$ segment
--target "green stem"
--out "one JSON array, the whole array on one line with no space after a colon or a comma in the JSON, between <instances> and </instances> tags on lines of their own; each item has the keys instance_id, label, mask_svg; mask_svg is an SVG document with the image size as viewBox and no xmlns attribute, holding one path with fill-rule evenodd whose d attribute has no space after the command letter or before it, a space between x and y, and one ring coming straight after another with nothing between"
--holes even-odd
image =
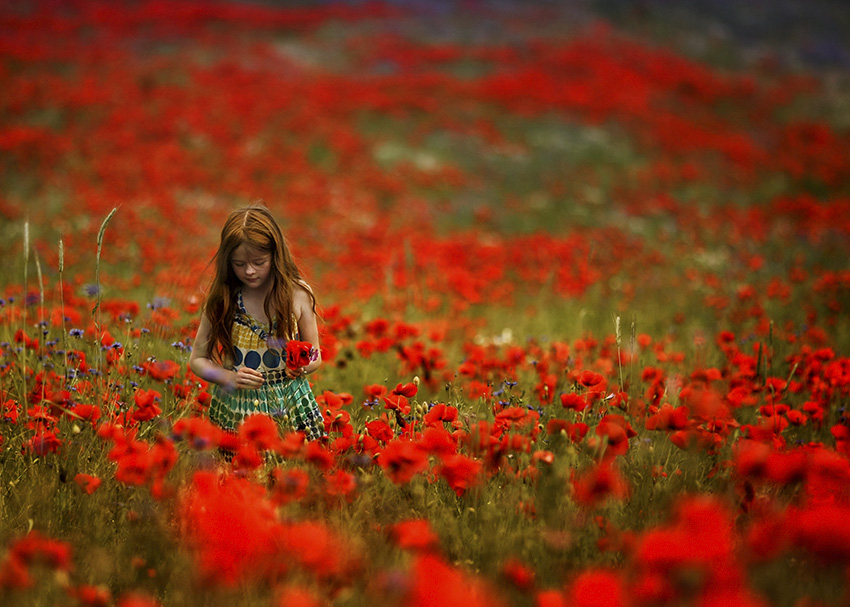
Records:
<instances>
[{"instance_id":1,"label":"green stem","mask_svg":"<svg viewBox=\"0 0 850 607\"><path fill-rule=\"evenodd\" d=\"M102 355L101 344L102 340L101 329L101 313L100 309L101 299L100 274L100 262L103 239L107 225L117 211L117 206L105 217L100 227L97 238L96 271L95 277L96 299L96 304L92 311L95 327L95 341L96 363L95 367L98 373L98 379L95 383L97 393L98 401L100 401L100 394L101 378L103 374L102 363Z\"/></svg>"}]
</instances>

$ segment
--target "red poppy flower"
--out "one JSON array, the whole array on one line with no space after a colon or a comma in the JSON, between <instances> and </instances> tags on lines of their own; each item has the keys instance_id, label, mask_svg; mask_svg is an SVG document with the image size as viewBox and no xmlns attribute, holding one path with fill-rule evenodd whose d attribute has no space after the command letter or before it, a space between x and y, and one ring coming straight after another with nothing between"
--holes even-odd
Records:
<instances>
[{"instance_id":1,"label":"red poppy flower","mask_svg":"<svg viewBox=\"0 0 850 607\"><path fill-rule=\"evenodd\" d=\"M402 395L408 398L415 396L418 390L418 386L414 383L409 383L403 384L399 383L395 389L394 388L391 394Z\"/></svg>"},{"instance_id":2,"label":"red poppy flower","mask_svg":"<svg viewBox=\"0 0 850 607\"><path fill-rule=\"evenodd\" d=\"M806 415L799 411L795 410L790 410L787 414L787 418L790 423L795 426L803 426L807 424L808 419Z\"/></svg>"},{"instance_id":3,"label":"red poppy flower","mask_svg":"<svg viewBox=\"0 0 850 607\"><path fill-rule=\"evenodd\" d=\"M72 413L78 416L83 420L90 421L93 425L101 418L101 410L97 405L83 404L78 404L71 409Z\"/></svg>"},{"instance_id":4,"label":"red poppy flower","mask_svg":"<svg viewBox=\"0 0 850 607\"><path fill-rule=\"evenodd\" d=\"M393 439L393 432L390 426L385 422L381 420L375 420L366 423L366 429L369 435L376 440L377 440L385 443Z\"/></svg>"},{"instance_id":5,"label":"red poppy flower","mask_svg":"<svg viewBox=\"0 0 850 607\"><path fill-rule=\"evenodd\" d=\"M154 598L144 594L134 591L121 596L116 603L116 607L161 607L161 604Z\"/></svg>"},{"instance_id":6,"label":"red poppy flower","mask_svg":"<svg viewBox=\"0 0 850 607\"><path fill-rule=\"evenodd\" d=\"M846 523L850 514L850 509L846 505L827 504L820 506L795 512L789 515L788 521L791 528L794 541L800 546L827 562L837 562L846 563L850 562L850 530Z\"/></svg>"},{"instance_id":7,"label":"red poppy flower","mask_svg":"<svg viewBox=\"0 0 850 607\"><path fill-rule=\"evenodd\" d=\"M788 512L784 511L778 514L770 514L755 520L746 531L745 542L750 554L759 562L765 562L779 555L791 541L791 528L786 520Z\"/></svg>"},{"instance_id":8,"label":"red poppy flower","mask_svg":"<svg viewBox=\"0 0 850 607\"><path fill-rule=\"evenodd\" d=\"M415 573L411 576L410 604L419 607L444 607L448 605L470 607L502 607L506 604L493 589L481 579L449 564L434 554L426 554L418 557L412 566Z\"/></svg>"},{"instance_id":9,"label":"red poppy flower","mask_svg":"<svg viewBox=\"0 0 850 607\"><path fill-rule=\"evenodd\" d=\"M554 455L551 451L545 450L538 450L533 453L532 457L532 461L539 461L544 463L550 466L554 461Z\"/></svg>"},{"instance_id":10,"label":"red poppy flower","mask_svg":"<svg viewBox=\"0 0 850 607\"><path fill-rule=\"evenodd\" d=\"M457 450L457 446L453 436L442 427L429 427L423 433L422 437L418 443L424 450L430 454L446 456L454 454Z\"/></svg>"},{"instance_id":11,"label":"red poppy flower","mask_svg":"<svg viewBox=\"0 0 850 607\"><path fill-rule=\"evenodd\" d=\"M808 458L806 453L801 450L794 450L786 452L771 451L766 463L766 476L771 482L781 486L787 484L798 482L804 480L808 469Z\"/></svg>"},{"instance_id":12,"label":"red poppy flower","mask_svg":"<svg viewBox=\"0 0 850 607\"><path fill-rule=\"evenodd\" d=\"M206 417L193 416L181 418L176 421L172 429L172 433L177 439L181 439L189 441L191 447L198 450L210 449L218 446L221 438L222 430L216 426Z\"/></svg>"},{"instance_id":13,"label":"red poppy flower","mask_svg":"<svg viewBox=\"0 0 850 607\"><path fill-rule=\"evenodd\" d=\"M210 393L205 391L201 391L196 395L195 400L196 403L200 409L206 409L210 405L212 397Z\"/></svg>"},{"instance_id":14,"label":"red poppy flower","mask_svg":"<svg viewBox=\"0 0 850 607\"><path fill-rule=\"evenodd\" d=\"M340 469L325 475L326 486L325 491L328 496L338 496L347 498L350 502L354 498L354 494L357 484L355 476L349 472Z\"/></svg>"},{"instance_id":15,"label":"red poppy flower","mask_svg":"<svg viewBox=\"0 0 850 607\"><path fill-rule=\"evenodd\" d=\"M566 603L572 607L596 607L604 605L606 607L624 607L628 604L626 596L625 586L622 575L618 572L598 569L592 569L579 574L571 584L567 592L568 599Z\"/></svg>"},{"instance_id":16,"label":"red poppy flower","mask_svg":"<svg viewBox=\"0 0 850 607\"><path fill-rule=\"evenodd\" d=\"M477 483L478 479L478 475L482 466L481 462L459 454L455 454L444 458L443 463L437 470L438 474L443 478L455 492L459 496L463 495L467 489Z\"/></svg>"},{"instance_id":17,"label":"red poppy flower","mask_svg":"<svg viewBox=\"0 0 850 607\"><path fill-rule=\"evenodd\" d=\"M563 431L566 433L568 428L569 422L566 420L555 418L551 418L547 423L546 430L549 435L557 434Z\"/></svg>"},{"instance_id":18,"label":"red poppy flower","mask_svg":"<svg viewBox=\"0 0 850 607\"><path fill-rule=\"evenodd\" d=\"M150 390L138 389L134 395L134 401L137 407L132 416L137 421L148 421L160 415L161 411L160 407L156 404L161 397L160 393L151 389Z\"/></svg>"},{"instance_id":19,"label":"red poppy flower","mask_svg":"<svg viewBox=\"0 0 850 607\"><path fill-rule=\"evenodd\" d=\"M292 468L285 471L280 468L275 468L272 474L274 485L272 493L272 498L276 505L285 505L294 501L299 501L306 496L310 480L309 474L301 468Z\"/></svg>"},{"instance_id":20,"label":"red poppy flower","mask_svg":"<svg viewBox=\"0 0 850 607\"><path fill-rule=\"evenodd\" d=\"M587 506L594 506L607 498L622 499L629 495L630 490L628 485L613 465L606 463L600 463L583 472L574 479L572 483L576 501Z\"/></svg>"},{"instance_id":21,"label":"red poppy flower","mask_svg":"<svg viewBox=\"0 0 850 607\"><path fill-rule=\"evenodd\" d=\"M507 407L503 409L496 414L496 421L507 426L519 425L527 420L531 412L525 407L516 406L514 407Z\"/></svg>"},{"instance_id":22,"label":"red poppy flower","mask_svg":"<svg viewBox=\"0 0 850 607\"><path fill-rule=\"evenodd\" d=\"M563 432L572 442L576 443L580 442L586 435L590 427L583 422L572 423L566 420L561 420L553 417L547 424L547 433L551 435Z\"/></svg>"},{"instance_id":23,"label":"red poppy flower","mask_svg":"<svg viewBox=\"0 0 850 607\"><path fill-rule=\"evenodd\" d=\"M278 591L276 602L274 603L275 607L322 607L326 604L313 591L307 588L291 584Z\"/></svg>"},{"instance_id":24,"label":"red poppy flower","mask_svg":"<svg viewBox=\"0 0 850 607\"><path fill-rule=\"evenodd\" d=\"M588 402L584 397L576 393L564 393L559 396L564 408L573 410L577 412L581 412L588 407Z\"/></svg>"},{"instance_id":25,"label":"red poppy flower","mask_svg":"<svg viewBox=\"0 0 850 607\"><path fill-rule=\"evenodd\" d=\"M500 572L503 577L517 589L523 591L529 591L534 587L535 581L535 573L533 569L515 557L510 557L500 566Z\"/></svg>"},{"instance_id":26,"label":"red poppy flower","mask_svg":"<svg viewBox=\"0 0 850 607\"><path fill-rule=\"evenodd\" d=\"M707 431L701 428L696 427L676 431L669 435L670 441L682 450L712 450L718 447L722 442L722 437L718 434Z\"/></svg>"},{"instance_id":27,"label":"red poppy flower","mask_svg":"<svg viewBox=\"0 0 850 607\"><path fill-rule=\"evenodd\" d=\"M603 374L589 370L583 370L579 376L578 383L588 388L597 386L605 381Z\"/></svg>"},{"instance_id":28,"label":"red poppy flower","mask_svg":"<svg viewBox=\"0 0 850 607\"><path fill-rule=\"evenodd\" d=\"M147 361L141 365L148 376L157 381L165 382L173 379L176 375L180 368L180 367L175 361L169 360L157 361L153 362Z\"/></svg>"},{"instance_id":29,"label":"red poppy flower","mask_svg":"<svg viewBox=\"0 0 850 607\"><path fill-rule=\"evenodd\" d=\"M353 397L347 393L340 393L338 394L328 390L324 390L321 395L316 396L317 401L321 407L323 406L335 410L349 404L353 401Z\"/></svg>"},{"instance_id":30,"label":"red poppy flower","mask_svg":"<svg viewBox=\"0 0 850 607\"><path fill-rule=\"evenodd\" d=\"M52 569L59 571L69 571L71 567L71 546L67 543L42 536L38 531L32 531L28 535L14 541L8 550L8 558L29 565L36 563L41 563Z\"/></svg>"},{"instance_id":31,"label":"red poppy flower","mask_svg":"<svg viewBox=\"0 0 850 607\"><path fill-rule=\"evenodd\" d=\"M101 484L101 479L95 476L92 476L87 474L79 473L74 477L74 481L81 487L86 494L91 495L98 489Z\"/></svg>"},{"instance_id":32,"label":"red poppy flower","mask_svg":"<svg viewBox=\"0 0 850 607\"><path fill-rule=\"evenodd\" d=\"M17 421L19 414L18 403L11 399L9 399L0 404L0 420L7 421L14 423Z\"/></svg>"},{"instance_id":33,"label":"red poppy flower","mask_svg":"<svg viewBox=\"0 0 850 607\"><path fill-rule=\"evenodd\" d=\"M364 386L364 392L368 398L377 398L383 396L387 391L386 387L382 385L376 384Z\"/></svg>"},{"instance_id":34,"label":"red poppy flower","mask_svg":"<svg viewBox=\"0 0 850 607\"><path fill-rule=\"evenodd\" d=\"M393 394L381 398L385 404L385 409L397 411L402 415L406 415L410 413L411 407L406 397L398 394Z\"/></svg>"},{"instance_id":35,"label":"red poppy flower","mask_svg":"<svg viewBox=\"0 0 850 607\"><path fill-rule=\"evenodd\" d=\"M365 327L366 331L375 337L380 337L386 334L389 328L390 324L386 319L379 318L368 322Z\"/></svg>"},{"instance_id":36,"label":"red poppy flower","mask_svg":"<svg viewBox=\"0 0 850 607\"><path fill-rule=\"evenodd\" d=\"M378 462L386 474L394 483L401 484L407 483L417 474L427 469L428 465L427 455L418 444L405 440L394 440L387 445L379 456Z\"/></svg>"},{"instance_id":37,"label":"red poppy flower","mask_svg":"<svg viewBox=\"0 0 850 607\"><path fill-rule=\"evenodd\" d=\"M326 580L332 585L335 579L342 579L356 567L358 557L354 547L327 526L319 522L304 521L283 526L275 538L279 541L279 551L306 572L311 573L320 580Z\"/></svg>"},{"instance_id":38,"label":"red poppy flower","mask_svg":"<svg viewBox=\"0 0 850 607\"><path fill-rule=\"evenodd\" d=\"M816 426L819 428L826 416L826 408L822 403L815 401L808 401L803 404L803 411L808 414L810 419L814 421Z\"/></svg>"},{"instance_id":39,"label":"red poppy flower","mask_svg":"<svg viewBox=\"0 0 850 607\"><path fill-rule=\"evenodd\" d=\"M688 424L689 411L687 407L683 406L675 408L668 403L664 403L658 412L648 417L645 422L646 429L651 430L680 430L686 428Z\"/></svg>"},{"instance_id":40,"label":"red poppy flower","mask_svg":"<svg viewBox=\"0 0 850 607\"><path fill-rule=\"evenodd\" d=\"M473 400L482 399L488 401L492 399L492 387L485 383L473 380L469 382L466 388L466 393L469 399Z\"/></svg>"},{"instance_id":41,"label":"red poppy flower","mask_svg":"<svg viewBox=\"0 0 850 607\"><path fill-rule=\"evenodd\" d=\"M27 348L35 350L38 349L39 343L39 339L31 339L23 329L17 329L14 335L14 341L17 343L24 343Z\"/></svg>"},{"instance_id":42,"label":"red poppy flower","mask_svg":"<svg viewBox=\"0 0 850 607\"><path fill-rule=\"evenodd\" d=\"M305 435L301 432L287 432L278 444L278 453L283 456L289 458L293 458L300 455L305 446Z\"/></svg>"},{"instance_id":43,"label":"red poppy flower","mask_svg":"<svg viewBox=\"0 0 850 607\"><path fill-rule=\"evenodd\" d=\"M439 546L439 538L432 528L430 522L426 519L412 519L393 524L388 529L391 537L400 548L426 552L435 551Z\"/></svg>"},{"instance_id":44,"label":"red poppy flower","mask_svg":"<svg viewBox=\"0 0 850 607\"><path fill-rule=\"evenodd\" d=\"M536 593L535 598L535 603L536 607L568 607L567 600L563 593L558 590L551 589L547 590L541 590Z\"/></svg>"},{"instance_id":45,"label":"red poppy flower","mask_svg":"<svg viewBox=\"0 0 850 607\"><path fill-rule=\"evenodd\" d=\"M102 586L96 586L85 584L69 589L69 595L77 600L84 607L108 607L112 602L112 596L109 590Z\"/></svg>"},{"instance_id":46,"label":"red poppy flower","mask_svg":"<svg viewBox=\"0 0 850 607\"><path fill-rule=\"evenodd\" d=\"M319 469L327 471L333 466L334 460L333 454L318 441L312 441L307 444L305 450L305 460L319 468Z\"/></svg>"},{"instance_id":47,"label":"red poppy flower","mask_svg":"<svg viewBox=\"0 0 850 607\"><path fill-rule=\"evenodd\" d=\"M609 457L625 454L628 450L629 444L629 439L637 436L636 432L623 416L616 414L609 414L602 418L596 428L595 432L598 436L607 438L607 447L604 456Z\"/></svg>"},{"instance_id":48,"label":"red poppy flower","mask_svg":"<svg viewBox=\"0 0 850 607\"><path fill-rule=\"evenodd\" d=\"M62 446L62 441L56 435L54 431L40 432L28 440L25 444L25 450L36 455L44 455L50 453L57 453Z\"/></svg>"},{"instance_id":49,"label":"red poppy flower","mask_svg":"<svg viewBox=\"0 0 850 607\"><path fill-rule=\"evenodd\" d=\"M724 403L719 393L709 388L703 388L698 386L688 385L682 389L679 397L689 408L692 416L697 419L704 421L709 421L718 418L723 419L728 418L730 414L728 406Z\"/></svg>"},{"instance_id":50,"label":"red poppy flower","mask_svg":"<svg viewBox=\"0 0 850 607\"><path fill-rule=\"evenodd\" d=\"M280 439L278 427L274 420L269 415L259 414L255 414L247 417L239 428L238 435L242 440L251 444L257 449L261 451L275 449Z\"/></svg>"},{"instance_id":51,"label":"red poppy flower","mask_svg":"<svg viewBox=\"0 0 850 607\"><path fill-rule=\"evenodd\" d=\"M117 464L115 475L116 480L128 485L140 486L145 484L151 476L152 464L147 446L143 443L139 443L141 447L132 451L128 451L115 457Z\"/></svg>"},{"instance_id":52,"label":"red poppy flower","mask_svg":"<svg viewBox=\"0 0 850 607\"><path fill-rule=\"evenodd\" d=\"M293 369L298 369L307 366L316 358L315 351L311 343L297 340L289 340L286 346L286 363L288 368Z\"/></svg>"},{"instance_id":53,"label":"red poppy flower","mask_svg":"<svg viewBox=\"0 0 850 607\"><path fill-rule=\"evenodd\" d=\"M457 408L441 403L437 403L426 413L423 419L426 424L430 426L437 425L442 425L443 422L452 422L456 420L458 416L458 412Z\"/></svg>"}]
</instances>

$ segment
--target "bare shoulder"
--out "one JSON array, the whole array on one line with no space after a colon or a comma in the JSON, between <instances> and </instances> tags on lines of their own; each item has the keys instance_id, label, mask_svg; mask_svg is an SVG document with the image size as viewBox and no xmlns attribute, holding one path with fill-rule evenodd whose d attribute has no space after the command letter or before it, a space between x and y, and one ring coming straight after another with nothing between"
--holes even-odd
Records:
<instances>
[{"instance_id":1,"label":"bare shoulder","mask_svg":"<svg viewBox=\"0 0 850 607\"><path fill-rule=\"evenodd\" d=\"M296 310L303 311L308 311L312 312L315 299L315 295L311 287L305 281L298 281L294 283L293 298L293 306Z\"/></svg>"},{"instance_id":2,"label":"bare shoulder","mask_svg":"<svg viewBox=\"0 0 850 607\"><path fill-rule=\"evenodd\" d=\"M304 295L312 294L314 293L312 287L308 283L303 280L299 279L299 280L294 281L294 289L295 293L303 292Z\"/></svg>"},{"instance_id":3,"label":"bare shoulder","mask_svg":"<svg viewBox=\"0 0 850 607\"><path fill-rule=\"evenodd\" d=\"M209 336L211 329L211 323L206 314L207 313L202 313L196 333L190 358L194 359L202 357L207 357L209 354Z\"/></svg>"}]
</instances>

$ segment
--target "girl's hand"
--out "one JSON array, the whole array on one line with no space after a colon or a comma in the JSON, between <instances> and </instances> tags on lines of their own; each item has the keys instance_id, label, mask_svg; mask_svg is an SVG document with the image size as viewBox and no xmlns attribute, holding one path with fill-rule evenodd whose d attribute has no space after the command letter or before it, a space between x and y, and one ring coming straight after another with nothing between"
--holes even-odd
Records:
<instances>
[{"instance_id":1,"label":"girl's hand","mask_svg":"<svg viewBox=\"0 0 850 607\"><path fill-rule=\"evenodd\" d=\"M243 367L232 373L232 381L228 383L228 388L232 390L245 389L259 389L264 383L264 379L261 373L253 369L247 367Z\"/></svg>"},{"instance_id":2,"label":"girl's hand","mask_svg":"<svg viewBox=\"0 0 850 607\"><path fill-rule=\"evenodd\" d=\"M286 366L285 372L287 376L291 379L296 379L305 375L306 375L306 371L305 367L298 367L294 369Z\"/></svg>"}]
</instances>

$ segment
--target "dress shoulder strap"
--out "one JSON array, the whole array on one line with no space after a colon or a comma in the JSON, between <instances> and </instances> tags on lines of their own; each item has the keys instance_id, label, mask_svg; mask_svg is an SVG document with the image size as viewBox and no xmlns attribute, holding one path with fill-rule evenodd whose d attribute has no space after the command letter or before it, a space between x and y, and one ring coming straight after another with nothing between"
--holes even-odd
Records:
<instances>
[{"instance_id":1,"label":"dress shoulder strap","mask_svg":"<svg viewBox=\"0 0 850 607\"><path fill-rule=\"evenodd\" d=\"M246 309L243 302L241 289L237 293L237 308L234 321L248 328L257 335L264 341L268 341L270 333L274 334L277 326L276 319L273 319L268 331L266 330L265 326L258 322Z\"/></svg>"}]
</instances>

